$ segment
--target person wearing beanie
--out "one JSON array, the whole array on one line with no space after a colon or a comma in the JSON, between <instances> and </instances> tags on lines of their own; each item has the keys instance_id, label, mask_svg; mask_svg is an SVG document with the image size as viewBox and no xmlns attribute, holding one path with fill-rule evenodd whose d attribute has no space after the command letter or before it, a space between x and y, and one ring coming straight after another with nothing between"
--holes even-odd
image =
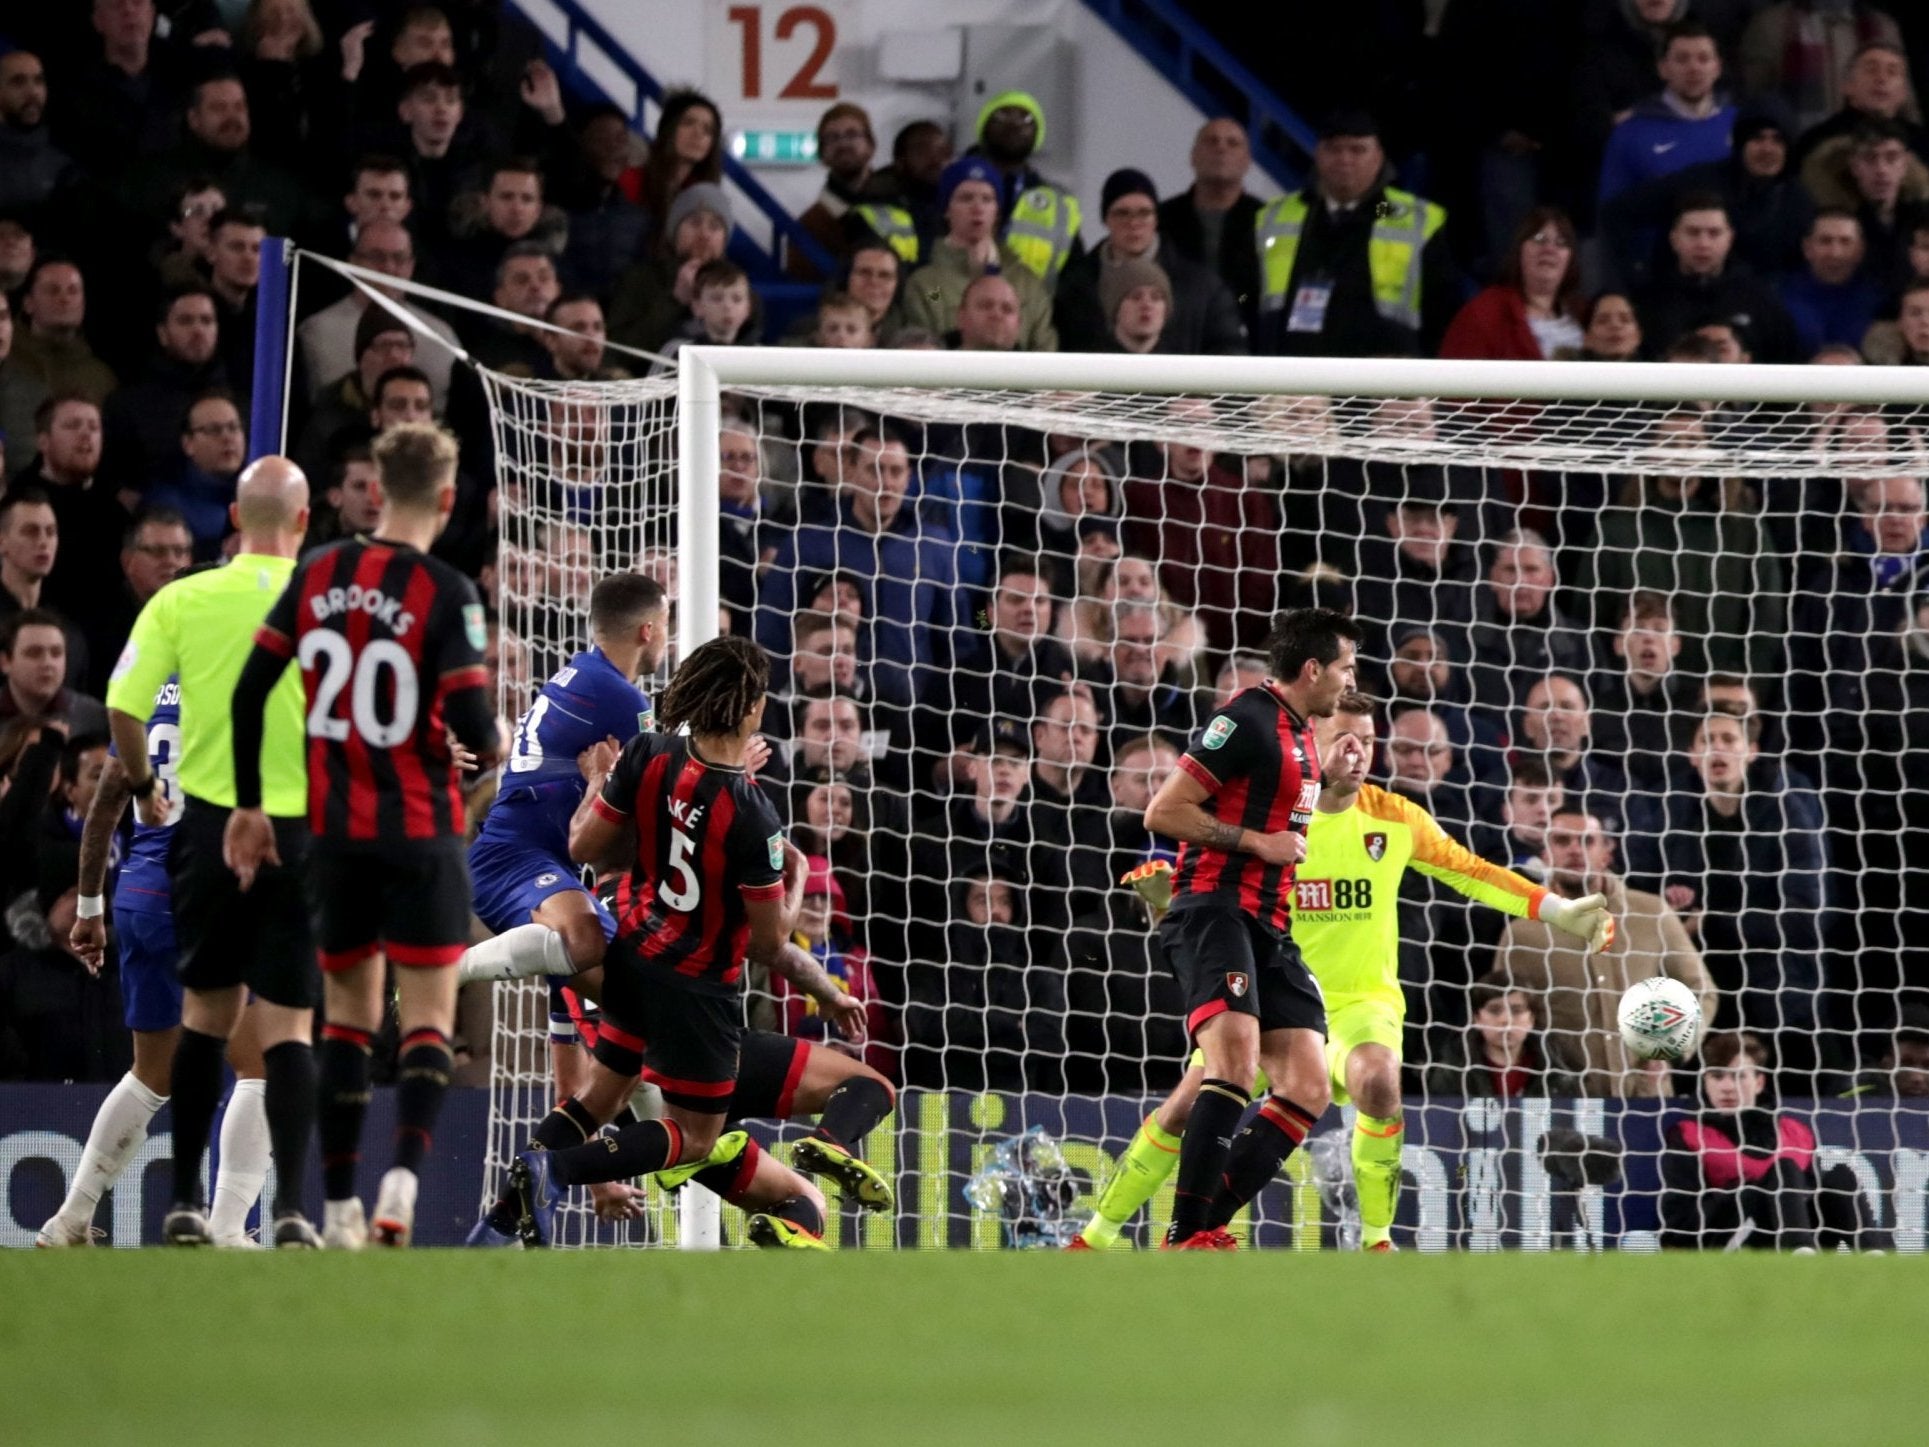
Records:
<instances>
[{"instance_id":1,"label":"person wearing beanie","mask_svg":"<svg viewBox=\"0 0 1929 1447\"><path fill-rule=\"evenodd\" d=\"M1013 90L992 96L982 107L976 125L977 144L966 154L985 158L995 169L1004 238L1024 265L1051 290L1067 264L1083 254L1081 204L1072 192L1047 180L1029 163L1046 140L1046 119L1041 105L1030 93Z\"/></svg>"},{"instance_id":2,"label":"person wearing beanie","mask_svg":"<svg viewBox=\"0 0 1929 1447\"><path fill-rule=\"evenodd\" d=\"M1236 298L1211 269L1185 259L1165 246L1159 232L1160 210L1155 186L1144 172L1127 167L1108 176L1102 191L1102 214L1108 238L1068 265L1055 295L1054 314L1062 351L1113 351L1125 344L1115 336L1114 321L1124 290L1108 290L1108 277L1126 263L1144 263L1160 273L1166 292L1163 338L1155 349L1170 354L1244 355L1249 349ZM1125 351L1152 349L1127 344Z\"/></svg>"},{"instance_id":3,"label":"person wearing beanie","mask_svg":"<svg viewBox=\"0 0 1929 1447\"><path fill-rule=\"evenodd\" d=\"M700 211L720 220L724 228L726 242L734 227L734 218L731 204L721 185L711 182L699 182L686 187L674 198L667 212L665 234L672 250L682 254L678 234L684 223Z\"/></svg>"},{"instance_id":4,"label":"person wearing beanie","mask_svg":"<svg viewBox=\"0 0 1929 1447\"><path fill-rule=\"evenodd\" d=\"M309 477L326 478L346 446L368 441L371 435L370 417L377 379L392 368L413 365L416 348L413 330L383 306L369 305L357 322L353 345L355 366L331 383L299 432L291 456Z\"/></svg>"},{"instance_id":5,"label":"person wearing beanie","mask_svg":"<svg viewBox=\"0 0 1929 1447\"><path fill-rule=\"evenodd\" d=\"M856 206L890 200L895 194L889 183L879 181L872 168L877 146L869 113L852 102L838 102L825 111L817 126L818 157L827 171L824 187L813 204L798 217L799 225L840 265L850 254L856 239L847 220ZM787 273L798 280L818 282L829 280L800 248L791 248L786 265Z\"/></svg>"},{"instance_id":6,"label":"person wearing beanie","mask_svg":"<svg viewBox=\"0 0 1929 1447\"><path fill-rule=\"evenodd\" d=\"M717 183L698 182L681 189L668 208L662 242L657 252L630 265L619 278L608 315L608 337L616 343L660 352L671 338L687 331L694 318L697 274L706 264L722 259L735 225L729 197ZM741 332L746 338L762 336L764 325L762 302L753 288L750 295L751 313Z\"/></svg>"},{"instance_id":7,"label":"person wearing beanie","mask_svg":"<svg viewBox=\"0 0 1929 1447\"><path fill-rule=\"evenodd\" d=\"M950 163L940 175L938 194L944 232L931 248L928 262L910 274L903 292L904 323L943 336L955 330L967 287L980 276L997 273L1011 285L1021 309L1017 348L1027 351L1053 351L1058 349L1050 296L1044 284L997 235L1000 214L998 169L980 155L966 155Z\"/></svg>"},{"instance_id":8,"label":"person wearing beanie","mask_svg":"<svg viewBox=\"0 0 1929 1447\"><path fill-rule=\"evenodd\" d=\"M1100 285L1101 303L1110 322L1113 349L1137 355L1169 350L1161 344L1173 309L1173 291L1168 277L1156 263L1142 258L1131 258L1105 268Z\"/></svg>"}]
</instances>

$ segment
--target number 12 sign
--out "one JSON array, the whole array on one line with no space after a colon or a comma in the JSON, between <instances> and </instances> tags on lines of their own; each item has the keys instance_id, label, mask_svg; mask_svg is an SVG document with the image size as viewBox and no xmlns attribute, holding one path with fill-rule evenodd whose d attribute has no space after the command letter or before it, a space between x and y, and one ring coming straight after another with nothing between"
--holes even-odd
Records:
<instances>
[{"instance_id":1,"label":"number 12 sign","mask_svg":"<svg viewBox=\"0 0 1929 1447\"><path fill-rule=\"evenodd\" d=\"M709 87L729 116L733 104L769 105L780 102L802 102L816 111L839 97L837 49L851 7L839 0L808 4L720 4L710 7Z\"/></svg>"}]
</instances>

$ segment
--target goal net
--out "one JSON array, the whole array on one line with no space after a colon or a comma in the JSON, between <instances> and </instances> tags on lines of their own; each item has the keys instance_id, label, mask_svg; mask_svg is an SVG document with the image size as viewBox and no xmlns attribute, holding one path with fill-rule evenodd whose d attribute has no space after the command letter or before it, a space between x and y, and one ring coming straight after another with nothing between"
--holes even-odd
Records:
<instances>
[{"instance_id":1,"label":"goal net","mask_svg":"<svg viewBox=\"0 0 1929 1447\"><path fill-rule=\"evenodd\" d=\"M1398 884L1397 1030L1407 1117L1406 1176L1395 1239L1422 1248L1648 1246L1681 1227L1667 1156L1701 1103L1701 1062L1632 1060L1619 1042L1614 1007L1628 983L1667 973L1702 1001L1706 1031L1747 1032L1722 1088L1782 1103L1812 1136L1805 1148L1849 1212L1920 1249L1929 1129L1897 1096L1929 1053L1929 923L1918 904L1929 814L1929 572L1923 572L1929 390L1914 374L1873 369L1267 361L694 349L665 378L601 384L544 383L485 374L500 463L503 713L583 643L592 580L625 568L655 572L678 600L677 637L685 650L723 628L754 634L774 660L764 784L814 868L799 940L868 1004L871 1033L862 1046L837 1047L808 1003L776 981L751 981L747 1022L835 1047L851 1048L901 1089L896 1114L865 1143L898 1188L897 1212L833 1223L841 1245L1054 1245L1084 1220L1094 1195L1187 1054L1183 1004L1121 873L1175 847L1145 831L1141 814L1219 703L1266 676L1265 641L1274 614L1307 603L1349 608L1364 629L1359 686L1376 701L1372 785L1428 814L1481 858L1569 894L1605 891L1619 937L1606 955L1586 959L1545 926L1489 908L1452 888L1450 866ZM1314 1249L1355 1231L1346 1144L1352 1112L1337 1111L1236 1230L1263 1244ZM546 993L536 985L498 986L490 1184L549 1104ZM1301 913L1372 917L1369 881L1303 867L1293 903ZM601 1231L580 1212L571 1239L668 1241L676 1234L658 1208L641 1229ZM1169 1208L1169 1184L1127 1236L1154 1240Z\"/></svg>"}]
</instances>

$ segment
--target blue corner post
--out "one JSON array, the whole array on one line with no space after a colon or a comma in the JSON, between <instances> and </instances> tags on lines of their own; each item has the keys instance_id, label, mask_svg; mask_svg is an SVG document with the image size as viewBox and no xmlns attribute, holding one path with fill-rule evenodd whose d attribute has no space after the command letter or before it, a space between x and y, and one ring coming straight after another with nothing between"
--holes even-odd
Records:
<instances>
[{"instance_id":1,"label":"blue corner post","mask_svg":"<svg viewBox=\"0 0 1929 1447\"><path fill-rule=\"evenodd\" d=\"M267 236L262 245L258 288L248 453L249 461L282 451L290 336L290 276L293 245L286 237Z\"/></svg>"}]
</instances>

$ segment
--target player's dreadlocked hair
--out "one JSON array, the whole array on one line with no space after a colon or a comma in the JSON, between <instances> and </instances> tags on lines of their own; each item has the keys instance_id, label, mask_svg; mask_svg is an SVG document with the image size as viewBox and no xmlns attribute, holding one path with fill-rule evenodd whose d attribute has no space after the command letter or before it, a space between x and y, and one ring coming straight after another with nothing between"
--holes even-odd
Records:
<instances>
[{"instance_id":1,"label":"player's dreadlocked hair","mask_svg":"<svg viewBox=\"0 0 1929 1447\"><path fill-rule=\"evenodd\" d=\"M694 735L733 735L769 686L769 659L760 646L743 636L727 635L705 643L685 658L657 702L658 728L670 734L686 724Z\"/></svg>"}]
</instances>

